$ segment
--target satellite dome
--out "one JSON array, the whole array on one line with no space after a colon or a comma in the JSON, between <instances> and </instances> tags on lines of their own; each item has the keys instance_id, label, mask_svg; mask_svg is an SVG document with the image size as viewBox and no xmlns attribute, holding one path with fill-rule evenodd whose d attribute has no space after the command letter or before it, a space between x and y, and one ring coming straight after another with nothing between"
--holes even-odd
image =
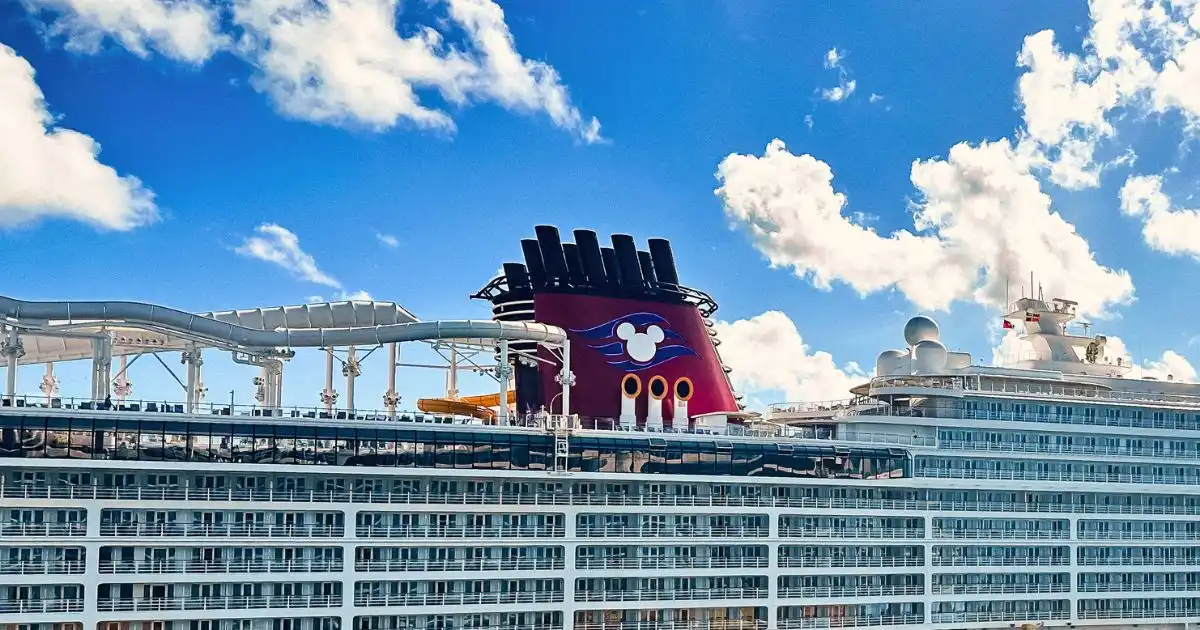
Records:
<instances>
[{"instance_id":1,"label":"satellite dome","mask_svg":"<svg viewBox=\"0 0 1200 630\"><path fill-rule=\"evenodd\" d=\"M948 352L945 346L939 341L935 339L924 339L915 344L913 353L914 357L914 366L916 373L921 374L937 373L944 370L947 362Z\"/></svg>"},{"instance_id":2,"label":"satellite dome","mask_svg":"<svg viewBox=\"0 0 1200 630\"><path fill-rule=\"evenodd\" d=\"M925 316L917 316L910 319L906 324L904 328L904 337L909 346L915 346L920 342L926 340L937 340L939 337L939 328L936 322L932 318Z\"/></svg>"},{"instance_id":3,"label":"satellite dome","mask_svg":"<svg viewBox=\"0 0 1200 630\"><path fill-rule=\"evenodd\" d=\"M909 352L902 350L886 350L879 354L876 365L876 375L882 376L887 375L903 374L909 372L906 364L909 358Z\"/></svg>"}]
</instances>

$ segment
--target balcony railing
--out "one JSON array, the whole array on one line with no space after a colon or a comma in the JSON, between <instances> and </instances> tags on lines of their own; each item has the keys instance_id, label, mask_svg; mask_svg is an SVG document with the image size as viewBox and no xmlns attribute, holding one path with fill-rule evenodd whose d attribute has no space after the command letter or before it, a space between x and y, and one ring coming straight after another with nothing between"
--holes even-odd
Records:
<instances>
[{"instance_id":1,"label":"balcony railing","mask_svg":"<svg viewBox=\"0 0 1200 630\"><path fill-rule=\"evenodd\" d=\"M1185 608L1157 608L1137 610L1079 610L1078 619L1144 619L1167 618L1195 618L1198 614L1196 608L1189 607Z\"/></svg>"},{"instance_id":2,"label":"balcony railing","mask_svg":"<svg viewBox=\"0 0 1200 630\"><path fill-rule=\"evenodd\" d=\"M1163 484L1195 485L1200 482L1200 477L1180 475L1113 474L1101 473L1070 473L998 470L949 469L925 467L919 467L915 472L915 477L958 479L975 479L1027 481L1078 482L1105 483Z\"/></svg>"},{"instance_id":3,"label":"balcony railing","mask_svg":"<svg viewBox=\"0 0 1200 630\"><path fill-rule=\"evenodd\" d=\"M580 570L629 570L652 569L699 569L722 568L765 568L769 566L769 557L748 557L736 558L675 556L669 557L623 558L618 557L608 558L577 558L574 567Z\"/></svg>"},{"instance_id":4,"label":"balcony railing","mask_svg":"<svg viewBox=\"0 0 1200 630\"><path fill-rule=\"evenodd\" d=\"M0 524L0 536L85 536L87 532L86 523L8 523Z\"/></svg>"},{"instance_id":5,"label":"balcony railing","mask_svg":"<svg viewBox=\"0 0 1200 630\"><path fill-rule=\"evenodd\" d=\"M1200 583L1111 583L1107 584L1089 583L1077 585L1077 592L1095 593L1104 592L1160 592L1189 591L1200 591Z\"/></svg>"},{"instance_id":6,"label":"balcony railing","mask_svg":"<svg viewBox=\"0 0 1200 630\"><path fill-rule=\"evenodd\" d=\"M85 572L85 561L47 560L38 561L22 561L14 563L8 562L0 563L0 575L10 575L19 574L23 575L40 574L65 575L70 574L81 574Z\"/></svg>"},{"instance_id":7,"label":"balcony railing","mask_svg":"<svg viewBox=\"0 0 1200 630\"><path fill-rule=\"evenodd\" d=\"M749 587L733 588L660 589L600 591L576 590L575 601L580 602L654 601L668 600L679 601L733 599L760 599L768 597L768 589Z\"/></svg>"},{"instance_id":8,"label":"balcony railing","mask_svg":"<svg viewBox=\"0 0 1200 630\"><path fill-rule=\"evenodd\" d=\"M573 626L575 630L767 630L767 621L759 619L712 619L706 620L672 621L624 621L613 623L604 623L576 622Z\"/></svg>"},{"instance_id":9,"label":"balcony railing","mask_svg":"<svg viewBox=\"0 0 1200 630\"><path fill-rule=\"evenodd\" d=\"M924 595L924 587L920 585L864 585L862 586L795 587L782 587L778 589L778 595L785 598L802 597L871 597Z\"/></svg>"},{"instance_id":10,"label":"balcony railing","mask_svg":"<svg viewBox=\"0 0 1200 630\"><path fill-rule=\"evenodd\" d=\"M944 557L934 555L932 566L1070 566L1070 557Z\"/></svg>"},{"instance_id":11,"label":"balcony railing","mask_svg":"<svg viewBox=\"0 0 1200 630\"><path fill-rule=\"evenodd\" d=\"M84 608L84 598L75 598L73 599L58 599L0 600L0 613L16 613L25 614L82 612Z\"/></svg>"},{"instance_id":12,"label":"balcony railing","mask_svg":"<svg viewBox=\"0 0 1200 630\"><path fill-rule=\"evenodd\" d=\"M1077 564L1081 566L1185 566L1190 567L1200 563L1200 556L1189 555L1182 557L1152 557L1146 558L1128 557L1077 557Z\"/></svg>"},{"instance_id":13,"label":"balcony railing","mask_svg":"<svg viewBox=\"0 0 1200 630\"><path fill-rule=\"evenodd\" d=\"M618 537L643 538L652 537L717 537L740 538L765 537L769 535L769 527L714 527L698 525L694 526L654 526L580 525L577 529L578 535L597 538Z\"/></svg>"},{"instance_id":14,"label":"balcony railing","mask_svg":"<svg viewBox=\"0 0 1200 630\"><path fill-rule=\"evenodd\" d=\"M917 614L904 615L853 616L835 617L811 617L795 619L780 619L777 626L781 630L792 630L830 628L870 627L904 625L922 625L925 621L923 615Z\"/></svg>"},{"instance_id":15,"label":"balcony railing","mask_svg":"<svg viewBox=\"0 0 1200 630\"><path fill-rule=\"evenodd\" d=\"M425 572L470 571L511 571L534 570L556 570L565 568L565 561L561 558L526 558L522 559L473 559L451 560L418 559L414 560L397 559L371 560L367 561L361 560L355 562L355 570L361 572L389 572L402 571Z\"/></svg>"},{"instance_id":16,"label":"balcony railing","mask_svg":"<svg viewBox=\"0 0 1200 630\"><path fill-rule=\"evenodd\" d=\"M955 530L935 528L933 532L933 538L942 539L1050 539L1057 540L1070 538L1070 531L1040 530L975 530L971 529L961 530Z\"/></svg>"},{"instance_id":17,"label":"balcony railing","mask_svg":"<svg viewBox=\"0 0 1200 630\"><path fill-rule=\"evenodd\" d=\"M866 557L862 558L853 556L847 557L779 557L779 566L783 568L789 568L808 567L812 568L839 567L884 567L923 566L924 562L922 557Z\"/></svg>"},{"instance_id":18,"label":"balcony railing","mask_svg":"<svg viewBox=\"0 0 1200 630\"><path fill-rule=\"evenodd\" d=\"M190 610L281 609L320 608L338 607L342 605L342 597L338 595L299 595L289 596L280 595L276 596L247 596L185 597L153 598L121 598L99 599L97 603L97 610L104 612L123 611L167 611Z\"/></svg>"},{"instance_id":19,"label":"balcony railing","mask_svg":"<svg viewBox=\"0 0 1200 630\"><path fill-rule=\"evenodd\" d=\"M822 528L786 526L780 526L780 536L787 537L810 538L891 539L912 539L925 538L925 529L874 527L852 528Z\"/></svg>"},{"instance_id":20,"label":"balcony railing","mask_svg":"<svg viewBox=\"0 0 1200 630\"><path fill-rule=\"evenodd\" d=\"M343 565L340 560L311 560L275 561L271 560L241 561L152 560L148 561L100 561L99 572L103 574L161 574L170 573L203 574L261 573L341 572Z\"/></svg>"},{"instance_id":21,"label":"balcony railing","mask_svg":"<svg viewBox=\"0 0 1200 630\"><path fill-rule=\"evenodd\" d=\"M932 588L932 594L1005 594L1064 593L1071 591L1069 583L1017 584L939 584L935 583Z\"/></svg>"},{"instance_id":22,"label":"balcony railing","mask_svg":"<svg viewBox=\"0 0 1200 630\"><path fill-rule=\"evenodd\" d=\"M562 602L565 594L561 591L523 591L519 592L448 593L442 594L431 593L361 594L354 597L354 605L365 607L415 606L472 605Z\"/></svg>"},{"instance_id":23,"label":"balcony railing","mask_svg":"<svg viewBox=\"0 0 1200 630\"><path fill-rule=\"evenodd\" d=\"M355 527L358 538L499 538L516 537L539 538L565 536L565 528L560 526L462 527L361 525Z\"/></svg>"},{"instance_id":24,"label":"balcony railing","mask_svg":"<svg viewBox=\"0 0 1200 630\"><path fill-rule=\"evenodd\" d=\"M1061 620L1070 618L1070 612L1066 610L1051 611L1045 610L1035 610L1017 611L958 612L946 613L932 613L931 618L931 623L969 623L992 622L1012 622Z\"/></svg>"},{"instance_id":25,"label":"balcony railing","mask_svg":"<svg viewBox=\"0 0 1200 630\"><path fill-rule=\"evenodd\" d=\"M1151 531L1147 532L1129 531L1093 531L1086 530L1078 532L1078 539L1083 540L1200 540L1200 532L1178 531Z\"/></svg>"},{"instance_id":26,"label":"balcony railing","mask_svg":"<svg viewBox=\"0 0 1200 630\"><path fill-rule=\"evenodd\" d=\"M1200 460L1200 451L1192 450L1179 451L1168 448L1138 448L1103 445L1090 446L1077 444L992 442L986 441L965 441L941 440L937 445L939 449L952 450L1042 454L1068 454L1155 458L1168 458L1193 461Z\"/></svg>"},{"instance_id":27,"label":"balcony railing","mask_svg":"<svg viewBox=\"0 0 1200 630\"><path fill-rule=\"evenodd\" d=\"M125 537L240 537L295 538L319 538L342 537L344 533L344 526L311 525L224 524L189 523L101 523L100 536Z\"/></svg>"},{"instance_id":28,"label":"balcony railing","mask_svg":"<svg viewBox=\"0 0 1200 630\"><path fill-rule=\"evenodd\" d=\"M246 490L189 488L76 486L58 486L43 484L0 484L0 499L49 499L152 501L164 500L189 502L214 501L465 505L545 505L687 507L745 507L795 509L855 509L885 511L930 511L1130 514L1179 515L1200 515L1200 505L1119 505L980 501L903 500L879 499L704 495L700 496L597 494L577 495L558 493L425 493L370 491ZM917 476L936 477L952 477L957 470L925 468ZM1093 480L1106 481L1109 475L1092 475ZM1185 478L1178 483L1192 483L1198 480ZM1037 475L1033 472L1012 474ZM976 473L991 471L962 471Z\"/></svg>"}]
</instances>

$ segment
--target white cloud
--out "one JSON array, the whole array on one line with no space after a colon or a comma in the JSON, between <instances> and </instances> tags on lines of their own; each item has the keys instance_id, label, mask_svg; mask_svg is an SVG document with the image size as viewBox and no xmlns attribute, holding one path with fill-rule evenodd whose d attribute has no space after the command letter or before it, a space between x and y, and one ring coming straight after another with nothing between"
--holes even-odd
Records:
<instances>
[{"instance_id":1,"label":"white cloud","mask_svg":"<svg viewBox=\"0 0 1200 630\"><path fill-rule=\"evenodd\" d=\"M1172 380L1193 383L1197 381L1197 371L1184 356L1173 350L1167 350L1156 360L1145 360L1140 364L1134 363L1132 368L1127 377L1139 379L1148 377L1163 380ZM1131 356L1125 343L1120 337L1107 336L1106 353L1112 356Z\"/></svg>"},{"instance_id":2,"label":"white cloud","mask_svg":"<svg viewBox=\"0 0 1200 630\"><path fill-rule=\"evenodd\" d=\"M1162 190L1162 176L1129 176L1120 191L1121 211L1127 215L1138 217L1143 221L1142 231L1145 242L1155 250L1174 255L1188 255L1200 260L1200 211L1193 209L1173 208L1170 199Z\"/></svg>"},{"instance_id":3,"label":"white cloud","mask_svg":"<svg viewBox=\"0 0 1200 630\"><path fill-rule=\"evenodd\" d=\"M841 102L847 99L856 91L857 85L856 80L850 79L848 70L844 65L846 53L833 47L824 55L824 65L826 69L836 70L839 78L838 85L831 88L820 89L819 93L822 99L831 102Z\"/></svg>"},{"instance_id":4,"label":"white cloud","mask_svg":"<svg viewBox=\"0 0 1200 630\"><path fill-rule=\"evenodd\" d=\"M815 122L814 118L811 114L807 114L804 118L804 123L810 131L813 129Z\"/></svg>"},{"instance_id":5,"label":"white cloud","mask_svg":"<svg viewBox=\"0 0 1200 630\"><path fill-rule=\"evenodd\" d=\"M731 154L720 163L716 175L721 185L716 191L728 217L751 234L755 245L774 266L791 267L799 277L811 280L818 288L829 289L834 281L844 282L863 295L887 289L897 289L921 310L945 310L958 299L994 306L1004 305L1006 285L1019 286L1032 269L1049 294L1076 299L1085 313L1102 314L1108 306L1131 301L1134 289L1128 273L1100 266L1084 239L1055 211L1024 159L1005 141L952 147L948 158L913 162L911 179L921 198L914 208L914 231L900 230L884 237L847 214L847 197L833 189L831 167L811 155L792 155L781 140L772 141L762 156Z\"/></svg>"},{"instance_id":6,"label":"white cloud","mask_svg":"<svg viewBox=\"0 0 1200 630\"><path fill-rule=\"evenodd\" d=\"M1024 339L1016 329L1010 329L1005 332L998 346L993 348L991 365L1003 367L1011 365L1021 361L1035 358L1035 351L1031 343Z\"/></svg>"},{"instance_id":7,"label":"white cloud","mask_svg":"<svg viewBox=\"0 0 1200 630\"><path fill-rule=\"evenodd\" d=\"M721 341L720 352L723 362L732 369L731 377L740 392L751 395L757 393L778 392L795 402L835 400L849 398L849 389L866 381L870 377L856 363L850 363L838 368L829 352L811 350L805 343L795 325L787 315L778 311L768 311L752 318L730 322L717 321L713 327Z\"/></svg>"},{"instance_id":8,"label":"white cloud","mask_svg":"<svg viewBox=\"0 0 1200 630\"><path fill-rule=\"evenodd\" d=\"M140 57L147 57L151 48L172 59L201 65L230 40L220 32L219 14L215 4L205 0L22 0L29 11L50 15L49 31L52 36L65 36L67 48L79 52L93 53L99 50L105 39L110 38Z\"/></svg>"},{"instance_id":9,"label":"white cloud","mask_svg":"<svg viewBox=\"0 0 1200 630\"><path fill-rule=\"evenodd\" d=\"M388 247L395 248L399 246L399 240L393 235L376 232L376 237L378 241Z\"/></svg>"},{"instance_id":10,"label":"white cloud","mask_svg":"<svg viewBox=\"0 0 1200 630\"><path fill-rule=\"evenodd\" d=\"M238 254L268 262L283 268L296 278L312 283L341 289L341 283L318 268L315 258L301 248L299 239L294 233L279 225L269 223L260 225L255 230L256 234L245 238L244 243L235 249Z\"/></svg>"},{"instance_id":11,"label":"white cloud","mask_svg":"<svg viewBox=\"0 0 1200 630\"><path fill-rule=\"evenodd\" d=\"M244 31L241 50L259 71L252 84L269 95L283 114L320 123L357 124L384 130L404 120L418 127L451 131L455 126L449 113L422 103L417 90L433 90L452 106L488 99L510 109L546 113L556 126L570 131L585 142L600 142L599 122L593 118L585 120L571 100L555 69L544 63L525 59L518 53L501 9L490 0L448 0L450 21L466 34L463 48L446 45L443 33L426 25L405 38L396 31L397 0L329 0L321 5L305 0L233 0L233 19Z\"/></svg>"},{"instance_id":12,"label":"white cloud","mask_svg":"<svg viewBox=\"0 0 1200 630\"><path fill-rule=\"evenodd\" d=\"M12 49L0 43L0 227L11 227L49 218L58 218L84 222L101 229L128 230L157 220L158 214L153 193L134 176L123 176L97 159L101 148L92 138L76 131L55 126L35 77L34 68Z\"/></svg>"},{"instance_id":13,"label":"white cloud","mask_svg":"<svg viewBox=\"0 0 1200 630\"><path fill-rule=\"evenodd\" d=\"M882 95L875 93L871 93L868 99L869 102L873 104L884 100L884 98Z\"/></svg>"},{"instance_id":14,"label":"white cloud","mask_svg":"<svg viewBox=\"0 0 1200 630\"><path fill-rule=\"evenodd\" d=\"M328 298L321 295L311 295L305 301L310 304L316 304L328 302L351 301L374 301L374 299L365 289L353 292L338 291Z\"/></svg>"}]
</instances>

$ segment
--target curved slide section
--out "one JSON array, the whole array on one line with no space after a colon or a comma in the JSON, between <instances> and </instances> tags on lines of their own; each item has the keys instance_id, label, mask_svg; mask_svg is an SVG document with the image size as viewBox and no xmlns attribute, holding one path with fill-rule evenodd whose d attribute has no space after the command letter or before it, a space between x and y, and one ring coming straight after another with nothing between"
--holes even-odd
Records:
<instances>
[{"instance_id":1,"label":"curved slide section","mask_svg":"<svg viewBox=\"0 0 1200 630\"><path fill-rule=\"evenodd\" d=\"M418 410L428 413L468 416L488 422L495 422L496 412L489 408L465 402L461 400L445 399L419 399L417 404Z\"/></svg>"},{"instance_id":2,"label":"curved slide section","mask_svg":"<svg viewBox=\"0 0 1200 630\"><path fill-rule=\"evenodd\" d=\"M36 322L55 321L99 321L155 327L216 342L251 348L286 348L361 345L438 339L527 341L560 344L567 339L562 328L529 322L509 322L466 320L427 321L349 328L328 328L301 330L267 330L250 328L179 310L147 303L122 301L34 302L0 296L0 317Z\"/></svg>"}]
</instances>

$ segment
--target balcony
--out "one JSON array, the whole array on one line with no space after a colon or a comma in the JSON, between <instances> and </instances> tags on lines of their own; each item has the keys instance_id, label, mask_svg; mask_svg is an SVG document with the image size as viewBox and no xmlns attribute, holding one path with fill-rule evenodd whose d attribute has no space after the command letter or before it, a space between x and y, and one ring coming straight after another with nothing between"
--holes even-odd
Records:
<instances>
[{"instance_id":1,"label":"balcony","mask_svg":"<svg viewBox=\"0 0 1200 630\"><path fill-rule=\"evenodd\" d=\"M1084 540L1200 540L1200 532L1176 531L1152 531L1148 532L1126 531L1102 531L1087 530L1078 532L1078 539Z\"/></svg>"},{"instance_id":2,"label":"balcony","mask_svg":"<svg viewBox=\"0 0 1200 630\"><path fill-rule=\"evenodd\" d=\"M921 625L925 623L924 616L919 614L906 615L825 617L811 617L796 619L780 619L777 626L781 630L795 630L815 628L838 628L913 625Z\"/></svg>"},{"instance_id":3,"label":"balcony","mask_svg":"<svg viewBox=\"0 0 1200 630\"><path fill-rule=\"evenodd\" d=\"M730 587L726 588L658 589L606 591L575 591L575 601L580 602L657 601L667 600L676 601L735 599L762 599L768 596L768 588L742 587Z\"/></svg>"},{"instance_id":4,"label":"balcony","mask_svg":"<svg viewBox=\"0 0 1200 630\"><path fill-rule=\"evenodd\" d=\"M1042 539L1065 540L1070 538L1070 532L1059 530L953 530L934 528L933 533L933 538L944 539L984 539L989 540L1022 539Z\"/></svg>"},{"instance_id":5,"label":"balcony","mask_svg":"<svg viewBox=\"0 0 1200 630\"><path fill-rule=\"evenodd\" d=\"M779 557L779 564L780 568L800 568L865 567L898 567L921 566L925 565L922 557L888 557L879 557Z\"/></svg>"},{"instance_id":6,"label":"balcony","mask_svg":"<svg viewBox=\"0 0 1200 630\"><path fill-rule=\"evenodd\" d=\"M344 526L316 525L221 524L195 523L101 523L99 535L107 537L141 537L160 538L183 537L251 537L276 538L325 538L342 537L344 533Z\"/></svg>"},{"instance_id":7,"label":"balcony","mask_svg":"<svg viewBox=\"0 0 1200 630\"><path fill-rule=\"evenodd\" d=\"M1172 557L1127 558L1121 557L1081 557L1077 559L1077 564L1081 566L1189 566L1200 564L1200 557L1182 557L1178 558Z\"/></svg>"},{"instance_id":8,"label":"balcony","mask_svg":"<svg viewBox=\"0 0 1200 630\"><path fill-rule=\"evenodd\" d=\"M338 595L280 595L276 596L230 596L196 597L142 598L119 598L101 599L97 601L97 610L103 612L147 611L218 610L272 609L326 608L342 606L342 597Z\"/></svg>"},{"instance_id":9,"label":"balcony","mask_svg":"<svg viewBox=\"0 0 1200 630\"><path fill-rule=\"evenodd\" d=\"M1080 610L1077 617L1082 620L1097 619L1144 619L1167 618L1194 618L1200 615L1200 609L1196 608L1155 608L1139 610Z\"/></svg>"},{"instance_id":10,"label":"balcony","mask_svg":"<svg viewBox=\"0 0 1200 630\"><path fill-rule=\"evenodd\" d=\"M360 594L355 596L353 605L363 607L428 606L457 605L475 605L533 603L556 603L564 601L564 593L560 591L521 591L515 592L447 593L442 594L430 593Z\"/></svg>"},{"instance_id":11,"label":"balcony","mask_svg":"<svg viewBox=\"0 0 1200 630\"><path fill-rule=\"evenodd\" d=\"M779 587L778 595L785 598L802 597L827 598L838 597L871 597L924 595L924 589L922 585L865 585L861 586L800 587Z\"/></svg>"},{"instance_id":12,"label":"balcony","mask_svg":"<svg viewBox=\"0 0 1200 630\"><path fill-rule=\"evenodd\" d=\"M565 536L565 528L560 526L464 527L360 525L356 529L356 535L360 538L504 538L521 537L534 538L561 537Z\"/></svg>"},{"instance_id":13,"label":"balcony","mask_svg":"<svg viewBox=\"0 0 1200 630\"><path fill-rule=\"evenodd\" d=\"M1178 450L1166 448L1138 448L1111 446L1103 444L1089 445L1044 443L1027 443L941 440L937 445L938 449L949 450L1042 454L1092 455L1159 459L1170 458L1185 461L1200 461L1200 450Z\"/></svg>"},{"instance_id":14,"label":"balcony","mask_svg":"<svg viewBox=\"0 0 1200 630\"><path fill-rule=\"evenodd\" d=\"M727 568L765 568L769 566L769 559L764 557L723 558L719 557L699 557L676 556L666 557L624 558L620 557L604 558L577 558L574 567L580 570L634 570L657 569L704 569Z\"/></svg>"},{"instance_id":15,"label":"balcony","mask_svg":"<svg viewBox=\"0 0 1200 630\"><path fill-rule=\"evenodd\" d=\"M86 523L8 523L0 524L0 536L11 536L15 537L24 536L84 536L88 533Z\"/></svg>"},{"instance_id":16,"label":"balcony","mask_svg":"<svg viewBox=\"0 0 1200 630\"><path fill-rule=\"evenodd\" d=\"M1058 584L933 584L932 594L1023 594L1046 593L1063 593L1071 591L1070 584L1066 583Z\"/></svg>"},{"instance_id":17,"label":"balcony","mask_svg":"<svg viewBox=\"0 0 1200 630\"><path fill-rule=\"evenodd\" d=\"M45 599L11 600L0 601L0 613L20 614L71 613L83 612L84 606L84 598L73 598L71 599Z\"/></svg>"},{"instance_id":18,"label":"balcony","mask_svg":"<svg viewBox=\"0 0 1200 630\"><path fill-rule=\"evenodd\" d=\"M924 538L925 534L924 529L871 527L859 528L821 528L780 526L780 535L784 537L841 539L917 539Z\"/></svg>"},{"instance_id":19,"label":"balcony","mask_svg":"<svg viewBox=\"0 0 1200 630\"><path fill-rule=\"evenodd\" d=\"M695 526L632 526L610 525L580 525L576 530L580 536L600 538L618 537L625 538L660 538L664 537L683 538L695 537L708 538L734 538L767 537L769 533L769 527L708 527L699 525Z\"/></svg>"},{"instance_id":20,"label":"balcony","mask_svg":"<svg viewBox=\"0 0 1200 630\"><path fill-rule=\"evenodd\" d=\"M277 561L266 560L250 561L232 561L153 560L149 561L100 561L99 572L103 574L168 574L173 573L190 574L283 573L340 572L343 566L341 561L327 560L311 560Z\"/></svg>"},{"instance_id":21,"label":"balcony","mask_svg":"<svg viewBox=\"0 0 1200 630\"><path fill-rule=\"evenodd\" d=\"M933 566L1011 566L1015 567L1034 566L1070 566L1070 557L943 557L933 556Z\"/></svg>"},{"instance_id":22,"label":"balcony","mask_svg":"<svg viewBox=\"0 0 1200 630\"><path fill-rule=\"evenodd\" d=\"M0 575L66 575L81 574L85 572L85 562L81 560L77 561L53 560L42 560L40 561L23 561L14 563L8 562L0 563Z\"/></svg>"},{"instance_id":23,"label":"balcony","mask_svg":"<svg viewBox=\"0 0 1200 630\"><path fill-rule=\"evenodd\" d=\"M577 622L573 626L575 630L767 630L767 621L754 619L711 619L709 620L660 621L625 621L613 623L599 623Z\"/></svg>"},{"instance_id":24,"label":"balcony","mask_svg":"<svg viewBox=\"0 0 1200 630\"><path fill-rule=\"evenodd\" d=\"M932 613L931 618L931 623L970 623L993 622L1017 622L1059 620L1070 619L1070 612L1065 610L1055 611L1048 611L1028 610L1026 611L998 611L974 612Z\"/></svg>"},{"instance_id":25,"label":"balcony","mask_svg":"<svg viewBox=\"0 0 1200 630\"><path fill-rule=\"evenodd\" d=\"M1117 592L1183 592L1200 591L1200 583L1110 583L1106 584L1094 583L1086 583L1077 585L1077 592L1086 593ZM1197 615L1197 611L1193 611L1190 615Z\"/></svg>"},{"instance_id":26,"label":"balcony","mask_svg":"<svg viewBox=\"0 0 1200 630\"><path fill-rule=\"evenodd\" d=\"M478 559L444 560L423 559L409 560L402 559L368 560L360 560L355 562L355 570L359 572L391 572L402 571L425 572L480 571L518 571L541 570L559 570L565 568L565 561L560 558L523 558L521 559Z\"/></svg>"}]
</instances>

